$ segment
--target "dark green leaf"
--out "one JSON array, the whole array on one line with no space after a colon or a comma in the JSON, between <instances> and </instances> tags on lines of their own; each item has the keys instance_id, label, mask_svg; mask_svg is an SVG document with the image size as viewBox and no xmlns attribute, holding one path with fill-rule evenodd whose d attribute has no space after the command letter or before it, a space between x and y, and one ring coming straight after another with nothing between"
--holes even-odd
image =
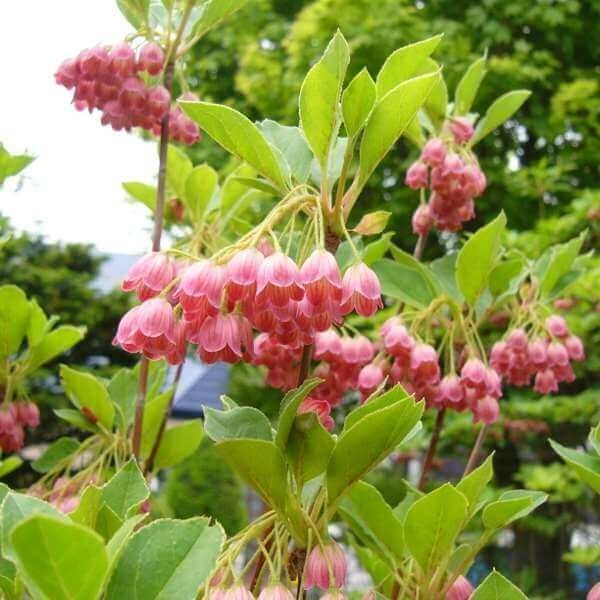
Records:
<instances>
[{"instance_id":1,"label":"dark green leaf","mask_svg":"<svg viewBox=\"0 0 600 600\"><path fill-rule=\"evenodd\" d=\"M44 454L31 463L31 467L36 471L40 473L45 473L49 471L66 458L73 455L79 447L79 443L76 439L68 437L62 437L51 444L44 453Z\"/></svg>"}]
</instances>

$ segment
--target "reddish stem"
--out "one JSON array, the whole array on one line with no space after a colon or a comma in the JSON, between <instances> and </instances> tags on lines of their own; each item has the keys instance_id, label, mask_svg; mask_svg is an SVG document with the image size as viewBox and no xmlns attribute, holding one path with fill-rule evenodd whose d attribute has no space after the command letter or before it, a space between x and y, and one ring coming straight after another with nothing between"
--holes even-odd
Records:
<instances>
[{"instance_id":1,"label":"reddish stem","mask_svg":"<svg viewBox=\"0 0 600 600\"><path fill-rule=\"evenodd\" d=\"M421 490L423 489L427 480L427 477L433 463L437 449L437 445L439 440L445 417L446 411L445 407L438 410L435 423L434 428L426 456L424 461L422 470L418 484L418 489Z\"/></svg>"},{"instance_id":2,"label":"reddish stem","mask_svg":"<svg viewBox=\"0 0 600 600\"><path fill-rule=\"evenodd\" d=\"M480 429L463 474L463 478L469 474L476 466L488 429L488 425L484 424Z\"/></svg>"}]
</instances>

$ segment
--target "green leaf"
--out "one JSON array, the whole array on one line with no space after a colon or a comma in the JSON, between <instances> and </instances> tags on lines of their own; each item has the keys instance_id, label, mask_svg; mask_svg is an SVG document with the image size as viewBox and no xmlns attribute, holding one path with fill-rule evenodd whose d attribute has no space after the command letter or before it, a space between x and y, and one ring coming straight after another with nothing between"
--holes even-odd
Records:
<instances>
[{"instance_id":1,"label":"green leaf","mask_svg":"<svg viewBox=\"0 0 600 600\"><path fill-rule=\"evenodd\" d=\"M4 477L19 468L23 464L23 460L18 456L13 455L3 460L0 460L0 478Z\"/></svg>"},{"instance_id":2,"label":"green leaf","mask_svg":"<svg viewBox=\"0 0 600 600\"><path fill-rule=\"evenodd\" d=\"M313 157L311 150L298 127L284 126L274 121L266 119L262 121L259 126L264 136L281 154L284 158L294 179L300 183L304 183L308 181L310 174Z\"/></svg>"},{"instance_id":3,"label":"green leaf","mask_svg":"<svg viewBox=\"0 0 600 600\"><path fill-rule=\"evenodd\" d=\"M219 525L210 526L207 518L194 518L183 521L168 519L160 519L142 528L131 537L121 554L109 583L106 594L106 600L148 600L161 599L194 600L200 588L214 568L217 557L225 537Z\"/></svg>"},{"instance_id":4,"label":"green leaf","mask_svg":"<svg viewBox=\"0 0 600 600\"><path fill-rule=\"evenodd\" d=\"M439 72L435 72L404 81L391 90L376 103L365 127L360 147L359 171L357 184L360 191L376 167L394 145L416 115L440 77Z\"/></svg>"},{"instance_id":5,"label":"green leaf","mask_svg":"<svg viewBox=\"0 0 600 600\"><path fill-rule=\"evenodd\" d=\"M229 107L217 104L202 102L180 102L181 106L187 115L193 120L198 123L205 132L230 153L245 161L263 175L272 181L280 188L287 188L286 178L275 152L257 127L244 115Z\"/></svg>"},{"instance_id":6,"label":"green leaf","mask_svg":"<svg viewBox=\"0 0 600 600\"><path fill-rule=\"evenodd\" d=\"M458 253L448 254L441 258L433 261L429 264L430 271L436 279L441 289L453 300L461 306L464 301L464 297L458 287L456 280L456 264Z\"/></svg>"},{"instance_id":7,"label":"green leaf","mask_svg":"<svg viewBox=\"0 0 600 600\"><path fill-rule=\"evenodd\" d=\"M478 59L470 65L459 82L455 90L454 111L454 115L467 115L470 111L473 105L478 89L486 74L486 55Z\"/></svg>"},{"instance_id":8,"label":"green leaf","mask_svg":"<svg viewBox=\"0 0 600 600\"><path fill-rule=\"evenodd\" d=\"M375 262L372 266L380 281L383 295L398 299L414 307L423 308L429 305L437 296L434 286L422 267L416 267L407 260L403 264L389 258Z\"/></svg>"},{"instance_id":9,"label":"green leaf","mask_svg":"<svg viewBox=\"0 0 600 600\"><path fill-rule=\"evenodd\" d=\"M279 195L279 190L275 186L264 179L259 178L241 177L235 177L235 181L240 184L251 189L266 193L270 195L278 197ZM248 230L249 232L253 226L250 222Z\"/></svg>"},{"instance_id":10,"label":"green leaf","mask_svg":"<svg viewBox=\"0 0 600 600\"><path fill-rule=\"evenodd\" d=\"M376 262L382 259L389 249L391 245L391 240L394 234L393 232L388 232L380 237L380 238L366 245L361 253L362 259L366 265L371 266Z\"/></svg>"},{"instance_id":11,"label":"green leaf","mask_svg":"<svg viewBox=\"0 0 600 600\"><path fill-rule=\"evenodd\" d=\"M156 206L156 198L157 192L154 186L140 182L123 182L122 186L129 196L142 203L154 213Z\"/></svg>"},{"instance_id":12,"label":"green leaf","mask_svg":"<svg viewBox=\"0 0 600 600\"><path fill-rule=\"evenodd\" d=\"M326 469L335 444L334 438L323 426L315 413L311 412L298 416L289 434L285 448L286 455L291 465L300 486L324 473Z\"/></svg>"},{"instance_id":13,"label":"green leaf","mask_svg":"<svg viewBox=\"0 0 600 600\"><path fill-rule=\"evenodd\" d=\"M344 123L348 137L354 137L362 129L368 118L375 103L377 93L376 86L367 69L363 68L353 79L344 91L342 97L342 113Z\"/></svg>"},{"instance_id":14,"label":"green leaf","mask_svg":"<svg viewBox=\"0 0 600 600\"><path fill-rule=\"evenodd\" d=\"M201 36L217 25L222 21L227 18L245 5L248 0L207 0L202 6L202 11L194 23L192 29L195 36Z\"/></svg>"},{"instance_id":15,"label":"green leaf","mask_svg":"<svg viewBox=\"0 0 600 600\"><path fill-rule=\"evenodd\" d=\"M495 266L491 272L489 278L489 288L492 295L497 298L516 294L520 285L527 273L524 260L520 258L514 258L502 262Z\"/></svg>"},{"instance_id":16,"label":"green leaf","mask_svg":"<svg viewBox=\"0 0 600 600\"><path fill-rule=\"evenodd\" d=\"M124 547L136 528L147 516L147 514L138 514L126 520L111 538L106 547L109 559L112 565L118 560Z\"/></svg>"},{"instance_id":17,"label":"green leaf","mask_svg":"<svg viewBox=\"0 0 600 600\"><path fill-rule=\"evenodd\" d=\"M100 431L97 425L96 425L86 418L79 410L69 409L54 409L54 412L58 417L77 428L86 431L97 433Z\"/></svg>"},{"instance_id":18,"label":"green leaf","mask_svg":"<svg viewBox=\"0 0 600 600\"><path fill-rule=\"evenodd\" d=\"M218 174L213 168L206 164L192 168L185 181L183 198L190 213L192 222L199 223L205 217L208 206L218 187Z\"/></svg>"},{"instance_id":19,"label":"green leaf","mask_svg":"<svg viewBox=\"0 0 600 600\"><path fill-rule=\"evenodd\" d=\"M342 33L338 30L329 43L321 58L308 72L300 90L299 101L299 111L301 128L323 172L327 172L330 152L336 139L340 124L339 113L339 106L343 83L349 62L349 50L348 45Z\"/></svg>"},{"instance_id":20,"label":"green leaf","mask_svg":"<svg viewBox=\"0 0 600 600\"><path fill-rule=\"evenodd\" d=\"M360 405L348 413L344 421L343 431L349 430L363 418L372 413L383 408L387 408L410 397L410 396L399 383L394 386L394 387Z\"/></svg>"},{"instance_id":21,"label":"green leaf","mask_svg":"<svg viewBox=\"0 0 600 600\"><path fill-rule=\"evenodd\" d=\"M527 596L520 591L516 586L494 569L476 589L470 597L470 600L527 600Z\"/></svg>"},{"instance_id":22,"label":"green leaf","mask_svg":"<svg viewBox=\"0 0 600 600\"><path fill-rule=\"evenodd\" d=\"M436 36L411 44L398 49L391 54L386 60L377 77L376 84L378 98L382 98L390 91L411 77L416 74L418 68L433 52L441 41L443 35L436 35Z\"/></svg>"},{"instance_id":23,"label":"green leaf","mask_svg":"<svg viewBox=\"0 0 600 600\"><path fill-rule=\"evenodd\" d=\"M469 304L474 305L479 297L486 288L490 274L496 263L500 249L501 239L506 223L506 217L502 211L494 220L474 233L464 245L458 255L456 263L456 280L460 290Z\"/></svg>"},{"instance_id":24,"label":"green leaf","mask_svg":"<svg viewBox=\"0 0 600 600\"><path fill-rule=\"evenodd\" d=\"M224 411L214 409L206 406L204 410L205 420L204 429L206 433L213 441L218 442L229 439L238 439L242 438L251 439L260 439L270 441L274 440L270 423L264 414L259 410L253 407L239 407Z\"/></svg>"},{"instance_id":25,"label":"green leaf","mask_svg":"<svg viewBox=\"0 0 600 600\"><path fill-rule=\"evenodd\" d=\"M596 426L591 429L589 433L588 438L590 444L593 448L596 454L600 455L600 422Z\"/></svg>"},{"instance_id":26,"label":"green leaf","mask_svg":"<svg viewBox=\"0 0 600 600\"><path fill-rule=\"evenodd\" d=\"M301 386L286 393L282 401L277 426L276 438L275 440L278 447L283 451L287 444L288 439L298 412L298 408L302 402L310 393L314 389L322 382L317 378L313 378L304 382Z\"/></svg>"},{"instance_id":27,"label":"green leaf","mask_svg":"<svg viewBox=\"0 0 600 600\"><path fill-rule=\"evenodd\" d=\"M150 0L117 0L117 5L122 14L134 28L139 29L143 24L147 22Z\"/></svg>"},{"instance_id":28,"label":"green leaf","mask_svg":"<svg viewBox=\"0 0 600 600\"><path fill-rule=\"evenodd\" d=\"M216 448L226 461L247 483L255 489L267 504L280 511L285 510L287 473L283 455L277 446L270 441L255 439L227 439L216 444Z\"/></svg>"},{"instance_id":29,"label":"green leaf","mask_svg":"<svg viewBox=\"0 0 600 600\"><path fill-rule=\"evenodd\" d=\"M41 342L49 327L50 323L43 310L38 304L36 300L34 298L29 302L30 306L30 312L26 334L29 346L34 346Z\"/></svg>"},{"instance_id":30,"label":"green leaf","mask_svg":"<svg viewBox=\"0 0 600 600\"><path fill-rule=\"evenodd\" d=\"M546 297L551 295L553 290L561 278L569 272L575 260L579 254L587 233L587 229L577 237L564 244L559 244L552 247L550 251L548 263L543 271L538 273L540 291Z\"/></svg>"},{"instance_id":31,"label":"green leaf","mask_svg":"<svg viewBox=\"0 0 600 600\"><path fill-rule=\"evenodd\" d=\"M154 462L154 466L155 470L171 467L180 462L195 452L199 446L203 436L202 421L199 419L194 419L165 430Z\"/></svg>"},{"instance_id":32,"label":"green leaf","mask_svg":"<svg viewBox=\"0 0 600 600\"><path fill-rule=\"evenodd\" d=\"M35 158L27 155L11 155L4 147L2 143L0 143L0 187L8 177L16 175L28 166Z\"/></svg>"},{"instance_id":33,"label":"green leaf","mask_svg":"<svg viewBox=\"0 0 600 600\"><path fill-rule=\"evenodd\" d=\"M546 493L524 490L513 490L508 492L503 493L498 500L490 503L485 507L482 514L482 518L484 526L489 529L498 529L506 526L514 521L523 517L529 514L548 499Z\"/></svg>"},{"instance_id":34,"label":"green leaf","mask_svg":"<svg viewBox=\"0 0 600 600\"><path fill-rule=\"evenodd\" d=\"M108 568L108 559L102 538L94 532L80 525L44 515L37 515L29 518L16 527L11 537L15 551L20 575L35 598L42 598L50 600L92 600L99 597Z\"/></svg>"},{"instance_id":35,"label":"green leaf","mask_svg":"<svg viewBox=\"0 0 600 600\"><path fill-rule=\"evenodd\" d=\"M423 107L427 117L437 128L441 127L446 118L448 102L448 91L444 78L440 76L437 81L426 100ZM416 71L414 75L420 75L439 71L441 67L437 62L428 57ZM421 147L424 143L424 138L419 130L418 146ZM421 130L419 114L412 122ZM427 121L423 119L424 124Z\"/></svg>"},{"instance_id":36,"label":"green leaf","mask_svg":"<svg viewBox=\"0 0 600 600\"><path fill-rule=\"evenodd\" d=\"M168 390L146 402L144 409L144 414L142 428L141 455L146 459L151 451L159 431L173 394L173 390Z\"/></svg>"},{"instance_id":37,"label":"green leaf","mask_svg":"<svg viewBox=\"0 0 600 600\"><path fill-rule=\"evenodd\" d=\"M5 285L0 287L0 357L6 357L16 353L19 349L26 334L31 310L31 306L24 292L16 286L12 285Z\"/></svg>"},{"instance_id":38,"label":"green leaf","mask_svg":"<svg viewBox=\"0 0 600 600\"><path fill-rule=\"evenodd\" d=\"M108 393L111 400L118 408L116 417L119 428L124 433L133 422L136 400L138 389L138 375L131 369L122 368L114 374L107 386Z\"/></svg>"},{"instance_id":39,"label":"green leaf","mask_svg":"<svg viewBox=\"0 0 600 600\"><path fill-rule=\"evenodd\" d=\"M350 525L355 535L366 545L393 563L402 559L404 548L403 526L401 522L376 488L365 482L359 480L350 490L341 502L338 509L342 516Z\"/></svg>"},{"instance_id":40,"label":"green leaf","mask_svg":"<svg viewBox=\"0 0 600 600\"><path fill-rule=\"evenodd\" d=\"M555 452L573 469L580 479L592 488L596 493L600 494L600 456L596 456L568 448L558 443L553 440L549 440L549 442Z\"/></svg>"},{"instance_id":41,"label":"green leaf","mask_svg":"<svg viewBox=\"0 0 600 600\"><path fill-rule=\"evenodd\" d=\"M420 419L423 411L423 402L415 403L411 397L402 401L368 414L349 429L342 432L333 450L327 470L327 486L329 503L332 507L347 489L377 465L397 447Z\"/></svg>"},{"instance_id":42,"label":"green leaf","mask_svg":"<svg viewBox=\"0 0 600 600\"><path fill-rule=\"evenodd\" d=\"M107 389L102 382L89 373L80 372L70 368L65 365L61 365L60 370L61 382L72 403L79 409L87 409L106 429L110 430L113 424L115 408L110 400Z\"/></svg>"},{"instance_id":43,"label":"green leaf","mask_svg":"<svg viewBox=\"0 0 600 600\"><path fill-rule=\"evenodd\" d=\"M123 524L123 520L109 507L105 504L102 504L96 516L95 527L96 531L107 541L114 535Z\"/></svg>"},{"instance_id":44,"label":"green leaf","mask_svg":"<svg viewBox=\"0 0 600 600\"><path fill-rule=\"evenodd\" d=\"M25 519L33 515L40 514L50 515L58 518L66 520L65 516L51 505L35 497L10 491L5 497L0 508L0 515L2 556L6 558L14 561L16 557L10 536L16 525Z\"/></svg>"},{"instance_id":45,"label":"green leaf","mask_svg":"<svg viewBox=\"0 0 600 600\"><path fill-rule=\"evenodd\" d=\"M469 143L470 146L473 146L507 120L518 110L531 94L529 90L516 90L507 93L496 99L488 109L483 118L478 122L473 136Z\"/></svg>"},{"instance_id":46,"label":"green leaf","mask_svg":"<svg viewBox=\"0 0 600 600\"><path fill-rule=\"evenodd\" d=\"M30 349L25 374L33 373L39 367L60 355L68 350L80 341L84 336L87 328L65 325L57 328L44 336L40 343Z\"/></svg>"},{"instance_id":47,"label":"green leaf","mask_svg":"<svg viewBox=\"0 0 600 600\"><path fill-rule=\"evenodd\" d=\"M76 509L69 513L69 518L75 522L89 527L95 529L99 510L102 505L102 488L94 485L88 485L80 495L79 503Z\"/></svg>"},{"instance_id":48,"label":"green leaf","mask_svg":"<svg viewBox=\"0 0 600 600\"><path fill-rule=\"evenodd\" d=\"M465 522L467 514L467 500L464 495L447 482L437 489L414 502L407 513L404 525L404 534L408 549L426 574L431 574L450 554L455 541Z\"/></svg>"},{"instance_id":49,"label":"green leaf","mask_svg":"<svg viewBox=\"0 0 600 600\"><path fill-rule=\"evenodd\" d=\"M385 228L392 213L387 211L380 210L363 215L359 223L354 227L353 231L361 235L375 235L381 233Z\"/></svg>"},{"instance_id":50,"label":"green leaf","mask_svg":"<svg viewBox=\"0 0 600 600\"><path fill-rule=\"evenodd\" d=\"M125 520L130 515L131 509L135 509L140 504L149 497L149 489L135 459L131 459L103 486L102 500L121 520Z\"/></svg>"},{"instance_id":51,"label":"green leaf","mask_svg":"<svg viewBox=\"0 0 600 600\"><path fill-rule=\"evenodd\" d=\"M78 449L80 444L76 439L69 437L62 437L51 444L44 453L44 454L31 463L31 467L36 471L40 473L45 473L49 471L66 458L73 455Z\"/></svg>"},{"instance_id":52,"label":"green leaf","mask_svg":"<svg viewBox=\"0 0 600 600\"><path fill-rule=\"evenodd\" d=\"M193 169L192 162L185 152L176 146L169 144L167 155L167 183L171 189L175 192L179 199L184 199L186 190L186 181Z\"/></svg>"},{"instance_id":53,"label":"green leaf","mask_svg":"<svg viewBox=\"0 0 600 600\"><path fill-rule=\"evenodd\" d=\"M493 477L493 458L494 454L492 452L482 464L466 476L462 478L456 486L456 489L466 497L469 507L469 512L472 513L476 507L481 494Z\"/></svg>"}]
</instances>

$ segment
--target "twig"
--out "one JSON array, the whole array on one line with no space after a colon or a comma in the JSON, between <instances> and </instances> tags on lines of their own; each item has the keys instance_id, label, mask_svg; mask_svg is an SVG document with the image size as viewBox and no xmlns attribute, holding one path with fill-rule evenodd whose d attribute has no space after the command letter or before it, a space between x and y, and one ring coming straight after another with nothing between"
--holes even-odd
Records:
<instances>
[{"instance_id":1,"label":"twig","mask_svg":"<svg viewBox=\"0 0 600 600\"><path fill-rule=\"evenodd\" d=\"M438 410L435 423L434 428L426 456L424 461L422 470L418 484L418 489L422 490L426 482L428 473L433 463L437 449L437 445L439 440L445 417L446 411L445 407Z\"/></svg>"},{"instance_id":2,"label":"twig","mask_svg":"<svg viewBox=\"0 0 600 600\"><path fill-rule=\"evenodd\" d=\"M413 257L417 260L421 260L428 238L428 234L423 235L419 233L418 239L413 252Z\"/></svg>"},{"instance_id":3,"label":"twig","mask_svg":"<svg viewBox=\"0 0 600 600\"><path fill-rule=\"evenodd\" d=\"M488 428L488 424L483 424L479 432L472 450L467 463L465 470L463 474L463 478L469 474L475 467L477 463L479 455L483 445Z\"/></svg>"}]
</instances>

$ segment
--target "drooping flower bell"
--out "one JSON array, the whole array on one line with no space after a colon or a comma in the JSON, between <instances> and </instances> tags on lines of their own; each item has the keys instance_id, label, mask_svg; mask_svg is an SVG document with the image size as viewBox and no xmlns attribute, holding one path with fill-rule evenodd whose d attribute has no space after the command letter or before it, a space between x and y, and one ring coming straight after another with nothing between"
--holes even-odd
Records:
<instances>
[{"instance_id":1,"label":"drooping flower bell","mask_svg":"<svg viewBox=\"0 0 600 600\"><path fill-rule=\"evenodd\" d=\"M405 182L408 187L415 190L418 189L423 189L427 187L428 183L428 168L423 162L417 161L410 166L406 173Z\"/></svg>"},{"instance_id":2,"label":"drooping flower bell","mask_svg":"<svg viewBox=\"0 0 600 600\"><path fill-rule=\"evenodd\" d=\"M164 53L161 47L154 42L148 42L140 50L138 60L138 68L143 71L145 71L154 76L159 74L161 72L164 62Z\"/></svg>"},{"instance_id":3,"label":"drooping flower bell","mask_svg":"<svg viewBox=\"0 0 600 600\"><path fill-rule=\"evenodd\" d=\"M182 307L186 316L205 312L209 314L220 308L223 289L226 281L225 269L207 260L201 260L188 267L182 275L175 296Z\"/></svg>"},{"instance_id":4,"label":"drooping flower bell","mask_svg":"<svg viewBox=\"0 0 600 600\"><path fill-rule=\"evenodd\" d=\"M358 376L358 387L364 400L376 391L379 386L383 383L385 376L383 369L379 364L371 363L364 366L361 370Z\"/></svg>"},{"instance_id":5,"label":"drooping flower bell","mask_svg":"<svg viewBox=\"0 0 600 600\"><path fill-rule=\"evenodd\" d=\"M247 319L239 314L218 314L205 319L198 337L198 355L205 363L212 364L219 361L234 363L240 361L245 354L249 356L253 349L253 342L251 326Z\"/></svg>"},{"instance_id":6,"label":"drooping flower bell","mask_svg":"<svg viewBox=\"0 0 600 600\"><path fill-rule=\"evenodd\" d=\"M265 258L259 268L257 276L257 289L256 300L259 305L285 307L292 301L300 301L304 295L304 290L300 283L300 273L297 265L292 259L281 252L277 252Z\"/></svg>"},{"instance_id":7,"label":"drooping flower bell","mask_svg":"<svg viewBox=\"0 0 600 600\"><path fill-rule=\"evenodd\" d=\"M242 584L237 584L229 588L225 589L221 600L254 600L254 595Z\"/></svg>"},{"instance_id":8,"label":"drooping flower bell","mask_svg":"<svg viewBox=\"0 0 600 600\"><path fill-rule=\"evenodd\" d=\"M122 283L122 288L124 292L136 291L138 298L143 301L156 296L172 281L175 275L175 269L173 261L167 256L159 252L153 252L142 257L131 267Z\"/></svg>"},{"instance_id":9,"label":"drooping flower bell","mask_svg":"<svg viewBox=\"0 0 600 600\"><path fill-rule=\"evenodd\" d=\"M335 423L330 414L331 412L331 405L326 400L314 398L309 396L304 399L298 409L298 414L315 413L318 417L322 425L330 432L333 428Z\"/></svg>"},{"instance_id":10,"label":"drooping flower bell","mask_svg":"<svg viewBox=\"0 0 600 600\"><path fill-rule=\"evenodd\" d=\"M342 283L343 288L341 300L341 310L342 314L348 314L354 310L360 315L366 317L372 316L377 310L383 307L383 303L381 297L381 288L379 280L375 272L362 262L360 262L347 269L344 275Z\"/></svg>"},{"instance_id":11,"label":"drooping flower bell","mask_svg":"<svg viewBox=\"0 0 600 600\"><path fill-rule=\"evenodd\" d=\"M471 596L474 591L474 587L464 576L460 575L453 583L448 592L446 596L446 600L468 600Z\"/></svg>"},{"instance_id":12,"label":"drooping flower bell","mask_svg":"<svg viewBox=\"0 0 600 600\"><path fill-rule=\"evenodd\" d=\"M227 294L230 301L239 301L253 298L256 291L257 278L259 269L265 257L257 250L253 248L248 248L237 253L226 266L227 278Z\"/></svg>"},{"instance_id":13,"label":"drooping flower bell","mask_svg":"<svg viewBox=\"0 0 600 600\"><path fill-rule=\"evenodd\" d=\"M333 329L328 329L330 330L316 333L314 340L314 358L317 360L323 360L330 362L340 359L342 351L342 341L338 333Z\"/></svg>"},{"instance_id":14,"label":"drooping flower bell","mask_svg":"<svg viewBox=\"0 0 600 600\"><path fill-rule=\"evenodd\" d=\"M300 282L304 286L306 297L314 306L322 306L332 302L339 303L342 296L342 281L340 272L335 257L328 251L321 249L317 249L309 256L300 269Z\"/></svg>"},{"instance_id":15,"label":"drooping flower bell","mask_svg":"<svg viewBox=\"0 0 600 600\"><path fill-rule=\"evenodd\" d=\"M262 590L257 600L295 600L295 595L290 592L285 586L279 583L280 584L270 585Z\"/></svg>"},{"instance_id":16,"label":"drooping flower bell","mask_svg":"<svg viewBox=\"0 0 600 600\"><path fill-rule=\"evenodd\" d=\"M427 384L438 384L440 377L440 369L438 361L438 356L436 350L431 346L427 344L419 344L412 349L410 360L409 373L410 379L418 385Z\"/></svg>"},{"instance_id":17,"label":"drooping flower bell","mask_svg":"<svg viewBox=\"0 0 600 600\"><path fill-rule=\"evenodd\" d=\"M474 133L474 129L472 124L466 117L454 117L450 123L450 128L455 141L460 144L468 142L472 137Z\"/></svg>"},{"instance_id":18,"label":"drooping flower bell","mask_svg":"<svg viewBox=\"0 0 600 600\"><path fill-rule=\"evenodd\" d=\"M316 587L325 590L332 588L340 588L345 585L347 572L347 563L343 550L338 544L331 542L323 547L319 546L315 546L310 552L306 562L304 582L304 588L308 590ZM330 569L333 580L330 580Z\"/></svg>"}]
</instances>

